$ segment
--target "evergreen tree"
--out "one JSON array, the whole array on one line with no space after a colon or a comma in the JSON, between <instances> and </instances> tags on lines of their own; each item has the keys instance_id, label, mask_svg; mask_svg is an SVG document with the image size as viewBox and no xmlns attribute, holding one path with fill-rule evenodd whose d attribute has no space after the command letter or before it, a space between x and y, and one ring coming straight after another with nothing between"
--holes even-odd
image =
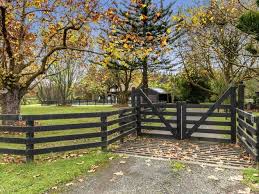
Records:
<instances>
[{"instance_id":1,"label":"evergreen tree","mask_svg":"<svg viewBox=\"0 0 259 194\"><path fill-rule=\"evenodd\" d=\"M113 17L111 21L111 27L104 37L103 37L101 42L106 53L104 63L111 68L122 69L126 68L130 70L135 69L142 69L142 85L144 89L148 88L148 71L151 70L165 68L165 66L169 65L171 61L170 51L174 42L183 32L174 30L180 21L174 22L172 21L173 13L173 3L166 6L164 6L163 0L160 1L160 3L156 3L152 0L132 0L128 3L123 2L123 3L116 5L115 13L117 17Z\"/></svg>"},{"instance_id":2,"label":"evergreen tree","mask_svg":"<svg viewBox=\"0 0 259 194\"><path fill-rule=\"evenodd\" d=\"M239 24L237 26L240 30L250 35L252 35L257 42L259 41L259 12L258 10L254 11L255 10L249 10L241 16L239 20ZM258 48L255 47L252 43L247 46L247 50L254 55L259 53ZM259 0L257 0L256 3L259 8Z\"/></svg>"}]
</instances>

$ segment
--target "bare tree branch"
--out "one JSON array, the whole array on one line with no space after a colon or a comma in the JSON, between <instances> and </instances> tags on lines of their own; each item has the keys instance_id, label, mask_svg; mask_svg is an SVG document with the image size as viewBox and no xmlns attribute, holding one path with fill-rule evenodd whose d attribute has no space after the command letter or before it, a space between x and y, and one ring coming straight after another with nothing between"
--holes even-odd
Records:
<instances>
[{"instance_id":1,"label":"bare tree branch","mask_svg":"<svg viewBox=\"0 0 259 194\"><path fill-rule=\"evenodd\" d=\"M13 54L13 52L10 41L8 37L8 32L6 26L6 9L8 8L1 6L0 5L1 15L1 30L5 43L6 47L6 51L8 55L10 62L10 70L12 71L14 68L15 64L15 60Z\"/></svg>"}]
</instances>

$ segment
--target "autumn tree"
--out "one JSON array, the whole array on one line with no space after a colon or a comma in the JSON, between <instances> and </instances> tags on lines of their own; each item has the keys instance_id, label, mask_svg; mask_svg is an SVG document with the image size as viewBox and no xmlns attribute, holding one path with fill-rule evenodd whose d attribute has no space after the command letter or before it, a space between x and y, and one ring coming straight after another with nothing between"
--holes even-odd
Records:
<instances>
[{"instance_id":1,"label":"autumn tree","mask_svg":"<svg viewBox=\"0 0 259 194\"><path fill-rule=\"evenodd\" d=\"M97 100L99 96L105 97L105 94L106 96L108 89L115 85L113 81L110 73L109 70L100 66L93 65L89 65L86 71L84 76L80 82L80 84L75 88L76 96L93 100Z\"/></svg>"},{"instance_id":2,"label":"autumn tree","mask_svg":"<svg viewBox=\"0 0 259 194\"><path fill-rule=\"evenodd\" d=\"M20 107L20 102L22 98L30 88L34 86L35 79L43 76L52 65L57 63L57 56L59 52L66 52L67 50L80 51L90 51L91 36L90 35L91 29L90 25L92 21L97 21L101 16L97 9L98 5L97 0L78 0L74 1L70 0L55 1L39 0L18 0L14 1L6 1L0 5L0 56L1 60L0 69L0 102L2 109L2 113L9 114L14 114L19 113Z\"/></svg>"},{"instance_id":3,"label":"autumn tree","mask_svg":"<svg viewBox=\"0 0 259 194\"><path fill-rule=\"evenodd\" d=\"M245 9L247 11L240 16L239 21L237 25L238 28L244 32L250 35L256 40L257 44L253 42L247 46L247 50L252 54L254 55L258 55L259 49L258 50L259 32L259 12L256 8L242 4L241 4ZM259 6L259 0L256 0L256 4L258 8Z\"/></svg>"},{"instance_id":4,"label":"autumn tree","mask_svg":"<svg viewBox=\"0 0 259 194\"><path fill-rule=\"evenodd\" d=\"M209 5L207 6L193 8L188 10L188 13L178 18L173 18L176 20L184 19L179 28L183 28L187 31L185 35L179 42L178 55L186 71L190 65L194 69L201 69L206 72L207 76L212 80L217 80L225 84L225 88L234 83L237 83L242 80L250 79L258 73L257 59L254 57L247 56L247 51L245 49L251 40L248 36L236 28L235 25L238 21L239 16L242 14L243 9L240 5L237 0L231 1L224 1L226 0L219 1L211 0ZM218 91L212 91L208 88L200 87L209 92L210 91L212 94ZM189 79L193 84L199 86L190 76ZM187 72L185 76L189 76ZM217 75L220 71L220 76Z\"/></svg>"},{"instance_id":5,"label":"autumn tree","mask_svg":"<svg viewBox=\"0 0 259 194\"><path fill-rule=\"evenodd\" d=\"M115 69L124 71L127 70L129 75L134 70L142 69L142 85L144 88L148 88L148 70L156 68L157 70L171 62L170 61L170 55L171 47L175 40L181 35L181 31L175 31L175 26L181 21L172 22L171 18L173 14L173 5L172 3L167 6L164 6L163 0L158 3L152 0L132 0L129 2L125 2L118 4L112 12L116 13L116 17L109 21L110 26L109 30L104 33L103 37L99 42L103 45L102 48L106 53L102 61L104 66L105 65L111 69Z\"/></svg>"},{"instance_id":6,"label":"autumn tree","mask_svg":"<svg viewBox=\"0 0 259 194\"><path fill-rule=\"evenodd\" d=\"M46 73L46 78L42 80L36 80L39 82L38 87L38 96L41 101L48 100L52 100L59 101L60 105L66 105L67 101L68 100L73 98L73 89L76 83L80 83L79 82L83 75L85 67L81 64L83 63L82 54L81 52L81 56L74 51L70 52L63 53L65 52L60 52L58 56L57 55L58 62L50 67ZM75 53L78 56L75 59Z\"/></svg>"},{"instance_id":7,"label":"autumn tree","mask_svg":"<svg viewBox=\"0 0 259 194\"><path fill-rule=\"evenodd\" d=\"M208 76L207 76L205 72L202 72L198 69L188 69L188 76L186 75L187 71L182 71L177 74L174 78L174 81L172 87L174 91L177 91L176 96L176 100L182 100L186 101L190 103L199 103L204 102L209 99L211 95L209 91L208 90L204 90L203 88L210 89L210 80ZM197 84L192 84L195 83Z\"/></svg>"}]
</instances>

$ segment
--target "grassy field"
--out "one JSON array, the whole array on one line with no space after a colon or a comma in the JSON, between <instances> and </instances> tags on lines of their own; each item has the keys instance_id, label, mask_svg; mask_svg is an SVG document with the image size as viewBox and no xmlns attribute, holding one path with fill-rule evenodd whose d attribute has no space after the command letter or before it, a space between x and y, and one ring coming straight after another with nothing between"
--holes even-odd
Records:
<instances>
[{"instance_id":1,"label":"grassy field","mask_svg":"<svg viewBox=\"0 0 259 194\"><path fill-rule=\"evenodd\" d=\"M110 105L100 105L78 106L70 106L66 107L60 106L42 106L38 104L34 105L27 105L21 106L21 114L27 114L25 115L35 114L56 114L75 113L94 112L98 112L114 110L114 108Z\"/></svg>"},{"instance_id":2,"label":"grassy field","mask_svg":"<svg viewBox=\"0 0 259 194\"><path fill-rule=\"evenodd\" d=\"M107 163L109 157L111 157L111 154L102 152L98 149L88 149L79 151L54 154L49 154L36 157L36 162L32 164L26 164L18 163L23 160L23 158L3 155L0 155L0 193L42 193L54 187L58 186L73 180L82 174L85 174L89 169ZM86 106L64 107L49 106L29 105L21 107L21 113L26 115L43 114L75 113L96 112L101 112L115 110L112 106ZM94 128L90 129L81 129L61 131L37 133L34 135L37 137L62 135L69 134L86 133L94 131L98 131L101 129ZM72 123L94 122L98 120L98 118L84 118L82 119L56 120L38 121L36 125L48 125ZM78 143L99 141L101 138L92 138L92 139L73 141L65 141L56 143L40 144L35 145L36 148L76 144ZM17 148L24 148L24 146L13 144L7 144L1 143L0 147ZM23 137L25 134L11 134L13 135L1 134L5 136L10 136ZM8 161L15 162L10 164ZM60 188L67 187L63 185L64 186Z\"/></svg>"},{"instance_id":3,"label":"grassy field","mask_svg":"<svg viewBox=\"0 0 259 194\"><path fill-rule=\"evenodd\" d=\"M60 190L74 183L69 183L72 181L77 182L76 178L82 175L89 174L89 169L94 169L103 165L108 161L112 154L95 151L92 151L87 154L83 155L79 157L63 159L59 159L55 161L29 164L0 164L0 193L16 193L23 194L27 193L34 194L43 193L51 189L55 191Z\"/></svg>"},{"instance_id":4,"label":"grassy field","mask_svg":"<svg viewBox=\"0 0 259 194\"><path fill-rule=\"evenodd\" d=\"M259 192L259 169L248 168L250 169L245 169L243 172L244 179L243 182L250 187L253 191L258 192Z\"/></svg>"}]
</instances>

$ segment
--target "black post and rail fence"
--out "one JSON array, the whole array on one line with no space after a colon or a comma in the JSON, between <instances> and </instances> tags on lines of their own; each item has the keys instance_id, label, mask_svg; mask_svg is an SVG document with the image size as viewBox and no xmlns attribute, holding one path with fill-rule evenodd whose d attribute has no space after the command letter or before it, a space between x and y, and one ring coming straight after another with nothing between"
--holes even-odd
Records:
<instances>
[{"instance_id":1,"label":"black post and rail fence","mask_svg":"<svg viewBox=\"0 0 259 194\"><path fill-rule=\"evenodd\" d=\"M120 110L107 112L82 113L68 114L36 115L0 115L0 120L5 121L9 120L26 122L26 126L14 126L0 125L0 154L7 154L22 155L26 156L27 162L33 161L36 155L90 148L101 147L105 152L109 145L117 141L124 142L124 138L131 134L135 133L139 136L145 135L153 137L175 138L179 140L190 139L203 141L229 143L238 143L243 146L248 153L257 161L259 161L259 117L252 114L244 110L244 94L245 88L242 83L236 87L231 87L213 104L190 104L185 102L169 103L165 103L161 102L153 103L143 91L133 89L131 99L131 103L132 107ZM37 121L55 120L84 119L86 118L95 118L96 122L87 121L74 124L50 125L39 125ZM49 132L55 134L56 131L78 130L83 129L85 130L80 130L80 134L74 134L54 136L41 136L41 133ZM16 148L2 147L3 144L12 145L23 145L24 149ZM70 145L58 144L65 141L70 141ZM50 145L47 147L37 146L37 145L46 143ZM24 137L18 136L12 133L24 133ZM76 140L80 140L80 142L72 143Z\"/></svg>"},{"instance_id":2,"label":"black post and rail fence","mask_svg":"<svg viewBox=\"0 0 259 194\"><path fill-rule=\"evenodd\" d=\"M127 136L136 132L136 114L135 108L127 108L122 110L107 112L84 113L64 114L40 115L0 115L0 120L26 122L26 126L12 126L0 125L0 143L2 148L0 148L0 154L5 154L22 155L26 157L26 161L29 162L33 161L36 155L75 150L100 147L106 152L108 145L120 140ZM89 122L72 124L52 125L35 125L36 121L57 120L86 119L88 118L96 118L97 122ZM55 134L56 131L79 130L80 128L80 134L75 134L52 136L41 136L41 133L52 132ZM39 146L38 148L34 147L40 144L48 144L50 143L57 143L58 146L45 145L46 147ZM3 144L10 145L16 144L15 149L11 147L6 148L6 146L2 147ZM58 142L63 142L65 141L70 141L69 145L58 144ZM74 142L77 140L85 140L79 143ZM14 133L19 133L19 137ZM19 144L21 148L18 148ZM26 149L22 149L23 146ZM87 142L89 139L90 143Z\"/></svg>"},{"instance_id":3,"label":"black post and rail fence","mask_svg":"<svg viewBox=\"0 0 259 194\"><path fill-rule=\"evenodd\" d=\"M245 85L241 82L238 87L238 99L236 111L237 113L237 120L236 133L238 141L239 144L244 147L247 152L258 162L259 162L259 116L256 116L251 113L244 110L245 89Z\"/></svg>"}]
</instances>

